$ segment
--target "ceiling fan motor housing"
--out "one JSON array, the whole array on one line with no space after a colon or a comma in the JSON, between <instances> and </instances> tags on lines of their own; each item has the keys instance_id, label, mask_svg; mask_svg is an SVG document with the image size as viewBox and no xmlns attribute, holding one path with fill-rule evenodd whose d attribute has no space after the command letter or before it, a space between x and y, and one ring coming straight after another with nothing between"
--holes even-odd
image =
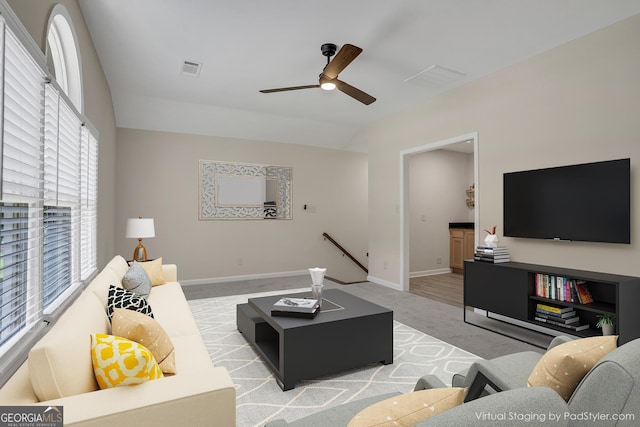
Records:
<instances>
[{"instance_id":1,"label":"ceiling fan motor housing","mask_svg":"<svg viewBox=\"0 0 640 427\"><path fill-rule=\"evenodd\" d=\"M335 55L337 48L338 47L334 44L330 43L326 43L321 46L321 50L323 55L329 57Z\"/></svg>"}]
</instances>

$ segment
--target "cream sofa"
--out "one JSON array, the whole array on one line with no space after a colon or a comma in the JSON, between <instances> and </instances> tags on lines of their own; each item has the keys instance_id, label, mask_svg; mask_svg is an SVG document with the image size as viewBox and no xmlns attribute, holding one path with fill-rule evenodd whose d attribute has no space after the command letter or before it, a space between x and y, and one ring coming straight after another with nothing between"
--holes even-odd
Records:
<instances>
[{"instance_id":1,"label":"cream sofa","mask_svg":"<svg viewBox=\"0 0 640 427\"><path fill-rule=\"evenodd\" d=\"M31 349L28 359L0 390L0 405L33 405L63 406L64 426L235 426L235 389L227 370L213 365L178 281L176 265L163 265L163 276L168 283L153 287L147 299L157 320L169 336L175 348L177 374L135 385L100 390L95 380L91 358L91 333L110 333L110 325L106 311L109 284L121 285L121 280L129 267L122 256L116 256L94 279L39 342Z\"/></svg>"}]
</instances>

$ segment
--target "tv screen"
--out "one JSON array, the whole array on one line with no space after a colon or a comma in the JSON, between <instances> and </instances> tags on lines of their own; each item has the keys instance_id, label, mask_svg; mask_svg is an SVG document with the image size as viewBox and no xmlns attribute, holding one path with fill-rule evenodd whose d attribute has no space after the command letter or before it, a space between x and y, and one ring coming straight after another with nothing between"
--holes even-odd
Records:
<instances>
[{"instance_id":1,"label":"tv screen","mask_svg":"<svg viewBox=\"0 0 640 427\"><path fill-rule=\"evenodd\" d=\"M630 243L630 159L623 159L534 170L507 173L503 174L503 204L504 236L562 240L619 243Z\"/></svg>"}]
</instances>

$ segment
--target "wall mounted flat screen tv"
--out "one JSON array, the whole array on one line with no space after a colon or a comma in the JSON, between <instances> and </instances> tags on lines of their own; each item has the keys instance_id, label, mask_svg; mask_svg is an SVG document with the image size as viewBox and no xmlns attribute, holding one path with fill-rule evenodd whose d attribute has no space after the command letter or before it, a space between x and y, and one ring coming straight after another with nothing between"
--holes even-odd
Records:
<instances>
[{"instance_id":1,"label":"wall mounted flat screen tv","mask_svg":"<svg viewBox=\"0 0 640 427\"><path fill-rule=\"evenodd\" d=\"M630 158L508 173L503 174L503 206L504 236L560 240L619 243L630 243Z\"/></svg>"}]
</instances>

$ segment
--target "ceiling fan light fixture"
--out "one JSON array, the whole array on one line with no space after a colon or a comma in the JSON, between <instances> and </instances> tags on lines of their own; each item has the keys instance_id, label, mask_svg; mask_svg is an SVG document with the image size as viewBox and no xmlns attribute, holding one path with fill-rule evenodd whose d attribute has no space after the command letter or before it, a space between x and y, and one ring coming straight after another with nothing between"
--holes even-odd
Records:
<instances>
[{"instance_id":1,"label":"ceiling fan light fixture","mask_svg":"<svg viewBox=\"0 0 640 427\"><path fill-rule=\"evenodd\" d=\"M333 90L336 88L336 84L332 82L324 82L319 86L324 90L328 90L326 91Z\"/></svg>"}]
</instances>

